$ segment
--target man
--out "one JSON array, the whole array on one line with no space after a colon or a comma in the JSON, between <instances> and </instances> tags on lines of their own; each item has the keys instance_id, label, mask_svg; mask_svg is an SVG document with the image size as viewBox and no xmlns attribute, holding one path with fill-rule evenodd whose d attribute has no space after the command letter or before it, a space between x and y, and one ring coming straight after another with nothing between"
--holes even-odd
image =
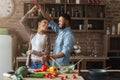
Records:
<instances>
[{"instance_id":1,"label":"man","mask_svg":"<svg viewBox=\"0 0 120 80\"><path fill-rule=\"evenodd\" d=\"M71 18L70 17L68 14L63 14L59 17L59 21L58 24L55 23L48 14L47 15L41 5L38 6L38 11L40 11L42 13L43 17L48 19L49 21L49 26L58 34L55 41L54 46L54 48L53 55L49 57L54 59L61 65L69 65L70 61L71 51L75 42L75 39L71 30L70 25ZM52 61L52 65L60 67L56 64L56 63Z\"/></svg>"}]
</instances>

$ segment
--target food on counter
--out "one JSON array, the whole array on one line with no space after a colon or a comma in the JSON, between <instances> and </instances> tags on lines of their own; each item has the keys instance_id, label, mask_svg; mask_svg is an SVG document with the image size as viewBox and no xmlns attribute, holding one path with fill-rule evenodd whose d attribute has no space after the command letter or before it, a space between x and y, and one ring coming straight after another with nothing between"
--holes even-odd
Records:
<instances>
[{"instance_id":1,"label":"food on counter","mask_svg":"<svg viewBox=\"0 0 120 80\"><path fill-rule=\"evenodd\" d=\"M33 72L42 72L42 70L40 69L37 69L33 70Z\"/></svg>"},{"instance_id":2,"label":"food on counter","mask_svg":"<svg viewBox=\"0 0 120 80\"><path fill-rule=\"evenodd\" d=\"M13 80L23 80L23 77L27 77L28 73L28 70L26 66L22 66L20 67L9 77Z\"/></svg>"},{"instance_id":3,"label":"food on counter","mask_svg":"<svg viewBox=\"0 0 120 80\"><path fill-rule=\"evenodd\" d=\"M58 77L59 73L57 72L55 72L53 73L54 77Z\"/></svg>"},{"instance_id":4,"label":"food on counter","mask_svg":"<svg viewBox=\"0 0 120 80\"><path fill-rule=\"evenodd\" d=\"M57 71L57 68L55 66L51 66L49 69L49 72L53 73Z\"/></svg>"},{"instance_id":5,"label":"food on counter","mask_svg":"<svg viewBox=\"0 0 120 80\"><path fill-rule=\"evenodd\" d=\"M76 79L77 78L75 74L73 74L72 77L74 79Z\"/></svg>"},{"instance_id":6,"label":"food on counter","mask_svg":"<svg viewBox=\"0 0 120 80\"><path fill-rule=\"evenodd\" d=\"M38 78L43 78L45 76L45 72L42 72L38 73L33 73L29 75L29 77Z\"/></svg>"},{"instance_id":7,"label":"food on counter","mask_svg":"<svg viewBox=\"0 0 120 80\"><path fill-rule=\"evenodd\" d=\"M68 76L66 74L65 78L68 79Z\"/></svg>"},{"instance_id":8,"label":"food on counter","mask_svg":"<svg viewBox=\"0 0 120 80\"><path fill-rule=\"evenodd\" d=\"M48 66L44 64L43 66L42 64L42 69L40 70L44 71L47 71L48 67Z\"/></svg>"},{"instance_id":9,"label":"food on counter","mask_svg":"<svg viewBox=\"0 0 120 80\"><path fill-rule=\"evenodd\" d=\"M48 79L50 75L53 75L51 73L46 73L45 75Z\"/></svg>"},{"instance_id":10,"label":"food on counter","mask_svg":"<svg viewBox=\"0 0 120 80\"><path fill-rule=\"evenodd\" d=\"M31 72L37 73L35 72L46 72L48 68L48 66L46 65L42 65L42 68L40 69L36 69Z\"/></svg>"},{"instance_id":11,"label":"food on counter","mask_svg":"<svg viewBox=\"0 0 120 80\"><path fill-rule=\"evenodd\" d=\"M45 75L46 77L51 79L52 78L58 77L59 73L57 72L53 72L55 73L46 73Z\"/></svg>"},{"instance_id":12,"label":"food on counter","mask_svg":"<svg viewBox=\"0 0 120 80\"><path fill-rule=\"evenodd\" d=\"M64 77L62 76L61 75L60 80L64 80Z\"/></svg>"},{"instance_id":13,"label":"food on counter","mask_svg":"<svg viewBox=\"0 0 120 80\"><path fill-rule=\"evenodd\" d=\"M27 77L28 71L27 67L26 66L22 66L18 68L15 72L16 75L22 75L23 77Z\"/></svg>"},{"instance_id":14,"label":"food on counter","mask_svg":"<svg viewBox=\"0 0 120 80\"><path fill-rule=\"evenodd\" d=\"M62 72L67 73L73 72L72 68L68 66L63 66L61 69Z\"/></svg>"}]
</instances>

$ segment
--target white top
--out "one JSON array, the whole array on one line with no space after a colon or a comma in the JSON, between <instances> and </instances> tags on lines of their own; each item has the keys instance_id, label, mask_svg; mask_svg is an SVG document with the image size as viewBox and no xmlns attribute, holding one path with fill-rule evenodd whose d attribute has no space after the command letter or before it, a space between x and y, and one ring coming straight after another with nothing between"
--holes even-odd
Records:
<instances>
[{"instance_id":1,"label":"white top","mask_svg":"<svg viewBox=\"0 0 120 80\"><path fill-rule=\"evenodd\" d=\"M41 51L43 50L43 48L45 41L44 43L45 39L45 36L47 35L42 35L37 33L32 39L31 41L32 49L32 50ZM31 55L31 59L35 59L40 60L41 58L40 57L33 54Z\"/></svg>"}]
</instances>

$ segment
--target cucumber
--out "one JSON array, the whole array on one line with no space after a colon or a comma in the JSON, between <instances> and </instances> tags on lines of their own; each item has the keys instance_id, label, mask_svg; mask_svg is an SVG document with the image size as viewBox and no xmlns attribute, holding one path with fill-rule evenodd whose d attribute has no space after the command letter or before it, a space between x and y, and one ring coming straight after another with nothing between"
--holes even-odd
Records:
<instances>
[{"instance_id":1,"label":"cucumber","mask_svg":"<svg viewBox=\"0 0 120 80\"><path fill-rule=\"evenodd\" d=\"M46 75L45 74L44 72L39 72L41 73L33 73L29 75L29 77L36 78L42 78Z\"/></svg>"}]
</instances>

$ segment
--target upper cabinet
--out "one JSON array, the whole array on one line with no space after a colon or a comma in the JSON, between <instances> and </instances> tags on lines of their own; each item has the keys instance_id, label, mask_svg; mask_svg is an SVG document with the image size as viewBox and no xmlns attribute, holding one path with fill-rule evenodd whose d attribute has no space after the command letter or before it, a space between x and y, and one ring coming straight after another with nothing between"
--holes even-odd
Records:
<instances>
[{"instance_id":1,"label":"upper cabinet","mask_svg":"<svg viewBox=\"0 0 120 80\"><path fill-rule=\"evenodd\" d=\"M105 22L105 5L96 5L84 4L68 3L70 4L66 3L38 3L41 4L43 6L47 14L49 14L58 24L58 18L61 14L66 13L70 15L72 20L71 23L71 27L74 33L75 32L104 32L105 28L104 29L105 24L104 26ZM41 18L41 13L37 11L33 13L33 15L32 13L28 19L28 23L30 28L33 29L37 29L37 19ZM24 6L24 14L33 7L34 3L25 3Z\"/></svg>"}]
</instances>

